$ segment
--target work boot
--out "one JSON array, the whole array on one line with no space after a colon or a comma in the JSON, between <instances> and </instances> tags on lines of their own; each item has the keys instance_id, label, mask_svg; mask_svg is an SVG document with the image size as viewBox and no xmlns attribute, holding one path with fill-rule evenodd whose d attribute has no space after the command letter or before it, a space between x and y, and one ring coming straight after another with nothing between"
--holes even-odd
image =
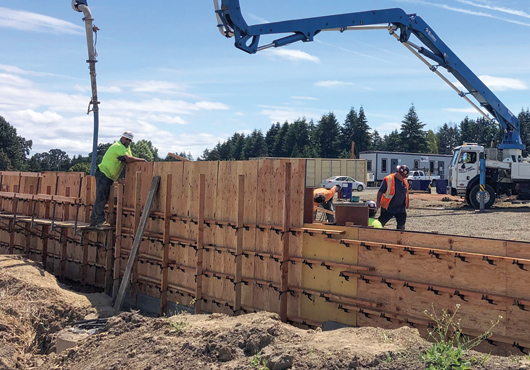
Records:
<instances>
[{"instance_id":1,"label":"work boot","mask_svg":"<svg viewBox=\"0 0 530 370\"><path fill-rule=\"evenodd\" d=\"M111 224L105 221L102 222L97 224L97 229L103 230L102 229L110 228Z\"/></svg>"}]
</instances>

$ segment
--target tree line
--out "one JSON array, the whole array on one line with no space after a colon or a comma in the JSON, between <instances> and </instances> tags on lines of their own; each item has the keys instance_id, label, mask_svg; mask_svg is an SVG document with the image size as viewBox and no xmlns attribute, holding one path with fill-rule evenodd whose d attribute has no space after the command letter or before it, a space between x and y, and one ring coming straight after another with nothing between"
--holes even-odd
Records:
<instances>
[{"instance_id":1,"label":"tree line","mask_svg":"<svg viewBox=\"0 0 530 370\"><path fill-rule=\"evenodd\" d=\"M359 159L359 153L365 151L384 151L441 154L452 154L452 149L464 142L478 143L488 147L502 140L503 130L493 122L484 118L472 119L467 117L458 124L446 123L435 132L431 130L424 130L425 124L421 122L413 104L403 118L400 128L381 136L377 130L372 130L368 123L363 107L358 110L351 108L341 125L333 112L323 115L317 123L300 118L293 122L276 123L264 134L258 129L247 135L237 133L223 142L219 142L214 148L204 150L201 160L243 160L259 157L341 158L351 158L353 141L353 155ZM526 156L530 147L530 110L522 110L518 117L521 123L521 138L527 149L523 154Z\"/></svg>"},{"instance_id":2,"label":"tree line","mask_svg":"<svg viewBox=\"0 0 530 370\"><path fill-rule=\"evenodd\" d=\"M458 124L446 123L435 131L424 130L425 124L421 122L413 104L404 116L400 128L382 136L370 127L362 105L358 111L352 107L341 124L333 112L323 115L316 123L311 120L300 118L291 123L287 122L273 124L264 135L261 130L255 130L249 134L235 133L224 142L219 142L213 149L205 149L202 155L197 160L217 161L228 160L244 160L261 157L330 158L351 158L353 144L353 153L356 159L361 151L379 151L406 152L440 154L452 154L452 149L464 142L475 142L489 147L502 140L502 129L492 122L484 118L472 119L467 117ZM86 156L75 155L71 158L62 149L52 149L47 152L33 154L29 157L33 142L18 135L16 130L0 115L0 170L33 172L52 171L72 171L90 173L92 152ZM157 150L148 139L131 143L132 155L151 161L172 161L177 160L169 156L162 159ZM518 118L521 124L521 138L527 148L522 154L526 156L530 147L530 112L528 108L519 113ZM97 146L97 163L100 163L103 156L112 143L104 143ZM190 153L180 152L178 156L193 160Z\"/></svg>"}]
</instances>

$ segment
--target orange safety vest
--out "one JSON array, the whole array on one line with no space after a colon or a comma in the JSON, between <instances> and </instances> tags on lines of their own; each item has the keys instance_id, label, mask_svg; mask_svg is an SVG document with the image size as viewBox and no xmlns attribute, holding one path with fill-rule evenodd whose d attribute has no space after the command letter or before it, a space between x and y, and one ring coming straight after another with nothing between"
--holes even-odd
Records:
<instances>
[{"instance_id":1,"label":"orange safety vest","mask_svg":"<svg viewBox=\"0 0 530 370\"><path fill-rule=\"evenodd\" d=\"M393 173L385 177L383 181L387 181L387 189L386 191L381 198L380 204L381 208L388 209L390 202L393 197L395 193L395 173ZM406 208L408 209L409 205L408 184L404 181L405 186L406 190Z\"/></svg>"},{"instance_id":2,"label":"orange safety vest","mask_svg":"<svg viewBox=\"0 0 530 370\"><path fill-rule=\"evenodd\" d=\"M314 189L313 196L314 198L317 194L321 194L325 196L325 201L328 201L333 198L336 192L336 188L335 186L330 189L322 188L320 188ZM314 202L314 208L318 207L319 204Z\"/></svg>"}]
</instances>

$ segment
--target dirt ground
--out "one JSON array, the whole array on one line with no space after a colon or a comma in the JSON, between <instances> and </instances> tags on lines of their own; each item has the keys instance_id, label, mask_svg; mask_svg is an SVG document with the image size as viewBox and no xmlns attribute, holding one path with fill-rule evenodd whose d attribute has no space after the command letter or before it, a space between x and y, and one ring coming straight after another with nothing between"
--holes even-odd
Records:
<instances>
[{"instance_id":1,"label":"dirt ground","mask_svg":"<svg viewBox=\"0 0 530 370\"><path fill-rule=\"evenodd\" d=\"M136 312L124 312L116 316L108 297L101 293L81 294L59 283L38 264L19 257L0 256L0 369L63 369L67 370L106 369L154 370L159 369L275 369L425 369L425 364L419 360L420 356L431 344L420 338L416 329L405 327L395 330L386 330L374 328L345 328L332 331L304 330L282 323L277 315L265 312L232 317L218 314L206 315L182 314L166 318L158 318L143 316ZM407 223L407 230L530 241L530 232L526 229L530 222L530 207L526 204L512 204L510 200L496 203L488 213L479 213L467 206L458 198L436 195L412 194ZM80 341L78 346L56 355L55 344L59 331L77 321L110 316L105 328ZM496 357L471 351L467 356L474 364L472 369L530 369L530 357ZM377 189L369 189L360 193L361 201L375 200ZM386 227L395 229L395 222L391 221Z\"/></svg>"}]
</instances>

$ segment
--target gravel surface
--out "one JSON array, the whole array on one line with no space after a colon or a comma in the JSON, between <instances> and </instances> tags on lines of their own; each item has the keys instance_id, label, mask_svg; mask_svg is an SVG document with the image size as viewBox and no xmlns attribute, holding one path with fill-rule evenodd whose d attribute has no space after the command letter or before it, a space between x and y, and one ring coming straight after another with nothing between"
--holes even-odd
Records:
<instances>
[{"instance_id":1,"label":"gravel surface","mask_svg":"<svg viewBox=\"0 0 530 370\"><path fill-rule=\"evenodd\" d=\"M452 197L436 194L412 193L410 197L410 207L407 213L406 230L412 231L433 232L441 234L458 235L530 242L530 203L514 203L515 197L497 199L492 208L482 213L478 212L473 208L465 204L464 200L458 197ZM362 192L354 192L353 195L360 196L360 201L376 200L378 188L369 188ZM394 218L384 227L393 229L397 226Z\"/></svg>"}]
</instances>

